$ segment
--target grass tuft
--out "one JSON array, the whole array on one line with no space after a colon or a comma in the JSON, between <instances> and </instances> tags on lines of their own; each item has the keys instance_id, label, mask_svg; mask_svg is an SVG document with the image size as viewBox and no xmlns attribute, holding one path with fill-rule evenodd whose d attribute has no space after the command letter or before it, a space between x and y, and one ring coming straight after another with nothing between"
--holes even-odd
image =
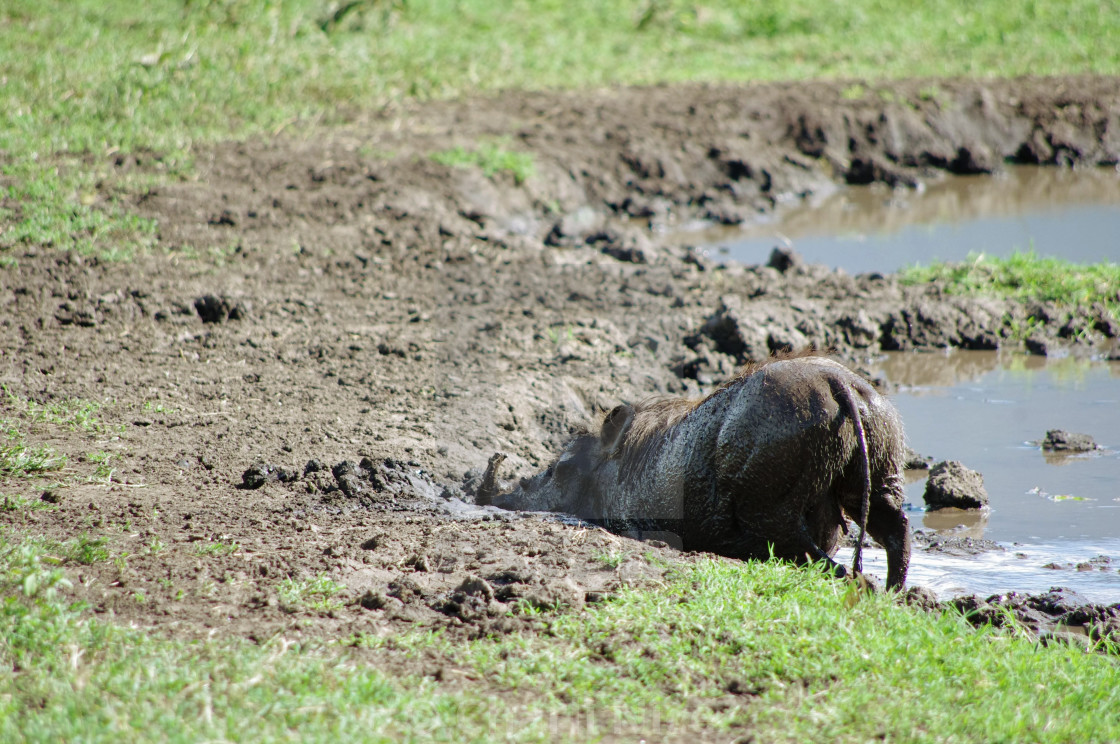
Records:
<instances>
[{"instance_id":1,"label":"grass tuft","mask_svg":"<svg viewBox=\"0 0 1120 744\"><path fill-rule=\"evenodd\" d=\"M1055 258L1041 257L1032 251L1015 253L1006 258L989 257L983 254L971 254L966 261L907 267L900 273L903 284L920 284L935 281L945 282L945 290L950 294L1004 296L1026 301L1050 301L1066 306L1088 306L1099 303L1114 313L1120 312L1120 264L1105 262L1086 265Z\"/></svg>"},{"instance_id":2,"label":"grass tuft","mask_svg":"<svg viewBox=\"0 0 1120 744\"><path fill-rule=\"evenodd\" d=\"M0 385L8 406L18 415L33 422L40 422L68 428L74 431L84 431L90 433L98 433L105 429L98 415L101 407L101 403L74 398L51 402L40 403L12 393L6 385Z\"/></svg>"},{"instance_id":3,"label":"grass tuft","mask_svg":"<svg viewBox=\"0 0 1120 744\"><path fill-rule=\"evenodd\" d=\"M433 153L429 156L436 162L453 167L478 167L488 179L500 172L509 172L519 186L534 175L535 167L532 154L507 150L496 144L483 144L474 149L459 147Z\"/></svg>"},{"instance_id":4,"label":"grass tuft","mask_svg":"<svg viewBox=\"0 0 1120 744\"><path fill-rule=\"evenodd\" d=\"M308 579L286 579L281 582L278 589L280 607L288 612L310 611L324 613L340 609L343 603L338 596L345 592L346 588L321 574L314 578Z\"/></svg>"},{"instance_id":5,"label":"grass tuft","mask_svg":"<svg viewBox=\"0 0 1120 744\"><path fill-rule=\"evenodd\" d=\"M201 543L196 546L194 552L198 555L209 555L222 556L231 555L238 552L241 548L240 544L235 541L228 542L214 541L213 542Z\"/></svg>"},{"instance_id":6,"label":"grass tuft","mask_svg":"<svg viewBox=\"0 0 1120 744\"><path fill-rule=\"evenodd\" d=\"M24 437L13 422L6 420L0 420L0 478L24 477L62 469L66 463L66 457L56 453L48 446L30 447L25 444Z\"/></svg>"}]
</instances>

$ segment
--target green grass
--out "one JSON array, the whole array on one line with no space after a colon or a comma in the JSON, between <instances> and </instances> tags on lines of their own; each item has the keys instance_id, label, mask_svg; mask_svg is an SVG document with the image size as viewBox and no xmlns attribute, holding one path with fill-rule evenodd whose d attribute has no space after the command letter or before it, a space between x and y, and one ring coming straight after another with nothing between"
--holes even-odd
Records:
<instances>
[{"instance_id":1,"label":"green grass","mask_svg":"<svg viewBox=\"0 0 1120 744\"><path fill-rule=\"evenodd\" d=\"M614 569L619 567L626 561L627 557L626 553L620 550L602 550L592 554L592 560L604 567L608 569Z\"/></svg>"},{"instance_id":2,"label":"green grass","mask_svg":"<svg viewBox=\"0 0 1120 744\"><path fill-rule=\"evenodd\" d=\"M100 622L65 600L68 583L55 555L32 542L17 543L0 532L0 663L13 671L0 676L0 740L9 741L449 741L584 741L615 734L617 738L731 740L747 734L766 742L969 742L973 741L1104 742L1120 738L1116 657L1063 646L1042 647L1016 634L971 630L958 615L933 616L863 593L814 571L785 565L707 561L682 570L658 591L624 590L617 598L575 614L541 614L547 632L468 640L422 629L390 637L362 636L337 644L275 640L258 644L226 639L189 642Z\"/></svg>"},{"instance_id":3,"label":"green grass","mask_svg":"<svg viewBox=\"0 0 1120 744\"><path fill-rule=\"evenodd\" d=\"M323 574L310 579L286 579L280 582L278 593L280 607L289 612L309 611L314 612L329 612L342 607L342 600L337 596L345 591L345 587L335 582Z\"/></svg>"},{"instance_id":4,"label":"green grass","mask_svg":"<svg viewBox=\"0 0 1120 744\"><path fill-rule=\"evenodd\" d=\"M332 123L404 98L426 99L515 88L538 89L688 81L738 81L841 77L885 77L1120 72L1120 16L1110 4L1094 1L1000 3L996 0L941 0L903 8L884 0L815 0L809 3L717 0L703 4L678 0L576 0L569 2L458 0L370 0L333 4L318 0L159 0L141 4L96 0L7 0L0 9L0 249L0 267L14 267L20 248L41 247L80 251L107 260L125 259L156 244L155 224L130 214L121 196L190 172L197 143L296 129L307 124ZM124 175L113 159L135 166Z\"/></svg>"},{"instance_id":5,"label":"green grass","mask_svg":"<svg viewBox=\"0 0 1120 744\"><path fill-rule=\"evenodd\" d=\"M68 465L68 458L46 445L28 445L29 435L32 439L46 431L62 429L87 435L103 435L110 429L101 418L102 403L73 398L41 403L13 393L6 385L0 385L0 410L4 415L0 420L0 482L10 478L36 476L63 470ZM109 462L117 456L101 450L78 458L94 466L94 472L87 480L108 481L114 471Z\"/></svg>"},{"instance_id":6,"label":"green grass","mask_svg":"<svg viewBox=\"0 0 1120 744\"><path fill-rule=\"evenodd\" d=\"M62 469L66 463L66 457L55 453L53 449L47 446L32 447L27 445L25 436L20 427L21 421L17 419L0 418L0 479L31 476ZM18 400L3 388L9 401ZM22 411L16 410L17 418Z\"/></svg>"},{"instance_id":7,"label":"green grass","mask_svg":"<svg viewBox=\"0 0 1120 744\"><path fill-rule=\"evenodd\" d=\"M31 422L44 423L65 427L75 431L81 431L96 433L104 430L104 426L99 417L101 403L75 398L41 403L12 393L6 385L0 385L8 408L22 418Z\"/></svg>"},{"instance_id":8,"label":"green grass","mask_svg":"<svg viewBox=\"0 0 1120 744\"><path fill-rule=\"evenodd\" d=\"M57 511L58 507L56 504L45 501L37 495L33 496L29 495L0 493L0 512L43 511Z\"/></svg>"},{"instance_id":9,"label":"green grass","mask_svg":"<svg viewBox=\"0 0 1120 744\"><path fill-rule=\"evenodd\" d=\"M222 556L234 554L241 549L240 544L235 541L226 542L218 541L214 541L198 544L194 550L195 554L200 555L215 555Z\"/></svg>"},{"instance_id":10,"label":"green grass","mask_svg":"<svg viewBox=\"0 0 1120 744\"><path fill-rule=\"evenodd\" d=\"M946 281L946 291L952 294L1005 296L1027 301L1050 301L1067 306L1088 306L1099 302L1115 314L1120 312L1120 264L1105 262L1094 264L1078 264L1061 259L1041 257L1031 252L1017 252L1006 258L989 257L982 254L971 254L966 261L907 267L901 273L902 282L908 284L920 284L932 281ZM1030 332L1030 327L1021 329L1025 335Z\"/></svg>"},{"instance_id":11,"label":"green grass","mask_svg":"<svg viewBox=\"0 0 1120 744\"><path fill-rule=\"evenodd\" d=\"M21 433L0 420L0 459L0 479L37 475L62 469L66 463L66 456L57 455L52 448L46 446L34 447L27 446Z\"/></svg>"},{"instance_id":12,"label":"green grass","mask_svg":"<svg viewBox=\"0 0 1120 744\"><path fill-rule=\"evenodd\" d=\"M430 155L431 159L442 164L457 167L477 167L489 178L500 172L509 172L517 184L522 184L534 174L535 170L534 160L530 154L507 150L498 143L484 143L473 149L458 147L448 150L435 152Z\"/></svg>"},{"instance_id":13,"label":"green grass","mask_svg":"<svg viewBox=\"0 0 1120 744\"><path fill-rule=\"evenodd\" d=\"M179 413L179 409L165 405L161 402L154 402L150 400L145 400L142 406L142 410L146 413L161 414L174 414Z\"/></svg>"}]
</instances>

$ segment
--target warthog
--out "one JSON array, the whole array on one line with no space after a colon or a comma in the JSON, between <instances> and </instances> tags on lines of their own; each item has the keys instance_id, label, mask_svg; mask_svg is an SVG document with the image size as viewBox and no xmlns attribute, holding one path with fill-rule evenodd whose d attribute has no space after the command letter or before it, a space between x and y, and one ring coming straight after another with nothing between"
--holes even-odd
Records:
<instances>
[{"instance_id":1,"label":"warthog","mask_svg":"<svg viewBox=\"0 0 1120 744\"><path fill-rule=\"evenodd\" d=\"M888 550L888 587L903 587L910 557L910 530L903 510L903 433L896 409L865 380L839 363L815 355L777 358L749 367L703 400L663 399L616 407L605 416L599 433L576 436L548 469L502 494L495 476L503 455L492 457L477 501L509 509L564 512L624 534L671 533L679 547L739 558L827 561L841 577L846 570L832 562L842 531L847 532L845 513L860 526L860 543L855 552L853 572L861 571L861 549L865 530Z\"/></svg>"}]
</instances>

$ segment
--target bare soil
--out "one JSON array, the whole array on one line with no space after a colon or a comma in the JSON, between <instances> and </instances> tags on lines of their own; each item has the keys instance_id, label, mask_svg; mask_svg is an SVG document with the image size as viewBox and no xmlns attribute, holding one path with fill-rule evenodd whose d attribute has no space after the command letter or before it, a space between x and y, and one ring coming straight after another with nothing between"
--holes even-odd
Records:
<instances>
[{"instance_id":1,"label":"bare soil","mask_svg":"<svg viewBox=\"0 0 1120 744\"><path fill-rule=\"evenodd\" d=\"M342 128L211 146L196 153L196 177L123 196L136 213L158 219L161 250L128 263L107 263L34 245L15 255L19 266L0 271L0 379L11 395L43 404L76 398L102 403L99 432L24 421L27 443L68 455L68 468L46 478L8 478L3 494L35 498L49 485L56 510L2 510L4 530L53 538L104 537L115 560L68 565L76 595L106 617L175 635L318 636L391 633L407 624L446 625L467 633L500 632L533 623L507 611L518 604L577 608L625 585L654 585L671 562L691 559L659 544L640 543L552 516L510 514L471 505L473 490L491 453L506 453L505 476L524 476L545 465L569 435L615 404L661 394L699 395L733 373L738 364L787 346L829 347L856 365L884 349L1022 347L1014 329L1036 322L1026 350L1117 355L1120 322L1098 307L1072 310L947 296L939 286L904 287L891 274L848 275L777 254L771 266L716 265L659 234L696 218L734 225L789 199L851 183L883 182L905 188L951 173L988 173L1008 161L1082 168L1120 160L1120 79L1079 77L1004 81L918 81L852 86L824 83L732 87L682 86L575 93L512 93L485 99L396 106ZM431 152L492 142L533 156L536 173L520 184L511 173L439 165ZM346 587L337 608L314 611L287 596L284 583L323 575ZM110 156L121 174L159 170L158 152ZM19 420L21 403L5 399L2 418ZM97 453L109 453L112 475L95 472Z\"/></svg>"}]
</instances>

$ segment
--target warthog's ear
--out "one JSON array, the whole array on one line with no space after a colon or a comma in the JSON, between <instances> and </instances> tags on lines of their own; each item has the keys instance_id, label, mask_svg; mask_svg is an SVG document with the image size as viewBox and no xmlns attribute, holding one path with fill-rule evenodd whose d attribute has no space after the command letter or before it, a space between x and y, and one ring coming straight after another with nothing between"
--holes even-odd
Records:
<instances>
[{"instance_id":1,"label":"warthog's ear","mask_svg":"<svg viewBox=\"0 0 1120 744\"><path fill-rule=\"evenodd\" d=\"M609 457L614 456L621 445L632 421L633 415L633 408L628 405L618 405L608 413L603 422L600 435L600 441L604 456Z\"/></svg>"}]
</instances>

